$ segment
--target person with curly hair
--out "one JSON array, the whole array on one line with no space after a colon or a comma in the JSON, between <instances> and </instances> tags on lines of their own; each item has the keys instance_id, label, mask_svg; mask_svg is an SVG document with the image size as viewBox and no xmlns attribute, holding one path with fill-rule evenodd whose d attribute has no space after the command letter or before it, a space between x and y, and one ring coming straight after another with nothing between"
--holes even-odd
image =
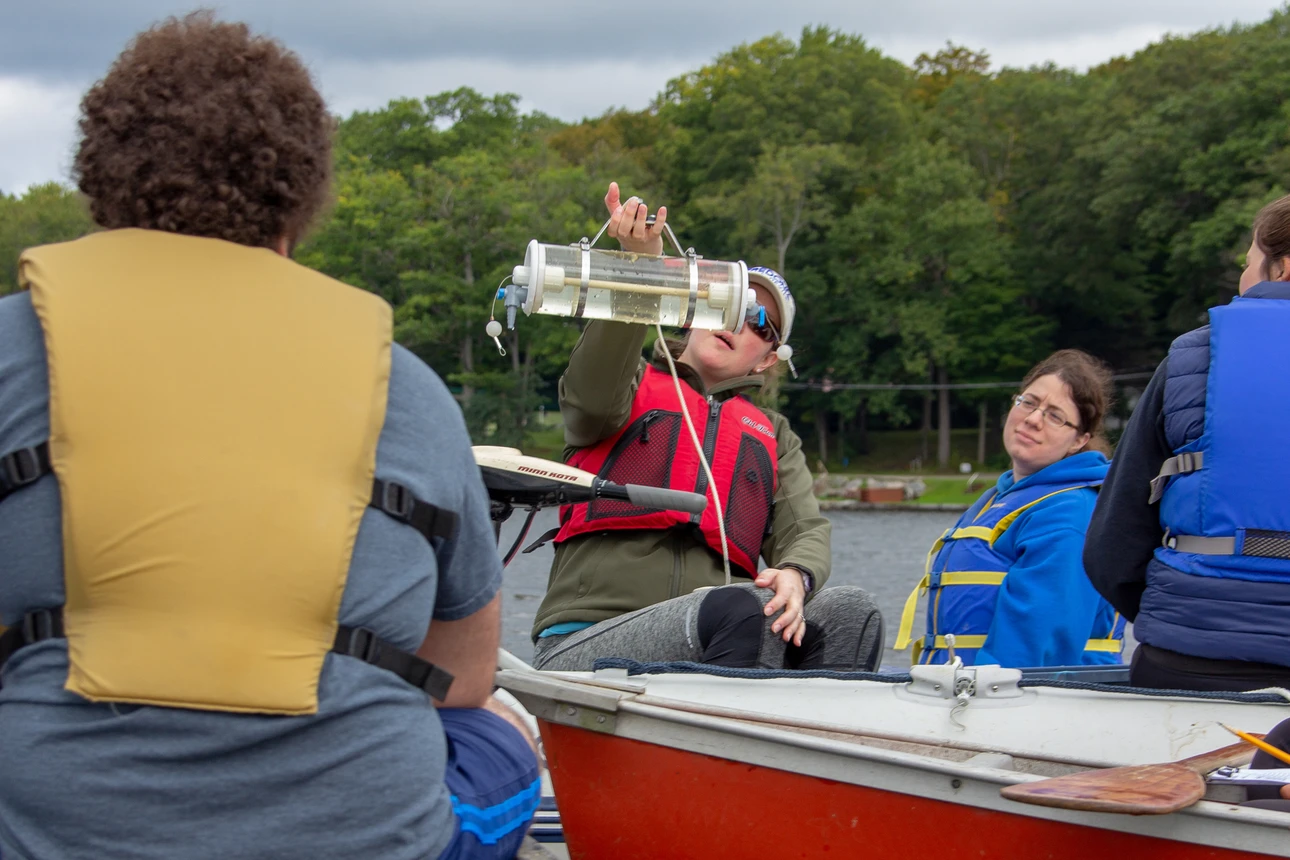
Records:
<instances>
[{"instance_id":1,"label":"person with curly hair","mask_svg":"<svg viewBox=\"0 0 1290 860\"><path fill-rule=\"evenodd\" d=\"M79 124L82 140L73 164L80 190L86 195L94 222L107 229L136 228L220 239L243 245L279 249L298 240L329 198L334 122L301 61L274 40L252 37L244 24L217 24L206 15L165 24L137 39L116 62L108 75L85 95Z\"/></svg>"},{"instance_id":2,"label":"person with curly hair","mask_svg":"<svg viewBox=\"0 0 1290 860\"><path fill-rule=\"evenodd\" d=\"M490 697L498 642L500 568L481 484L460 412L438 375L391 340L392 313L385 301L291 262L289 252L328 199L333 121L301 61L276 41L201 14L166 21L138 35L83 99L75 173L101 231L69 243L27 249L19 262L23 293L0 299L0 832L0 855L31 858L321 857L486 858L513 856L539 799L537 759L522 722Z\"/></svg>"}]
</instances>

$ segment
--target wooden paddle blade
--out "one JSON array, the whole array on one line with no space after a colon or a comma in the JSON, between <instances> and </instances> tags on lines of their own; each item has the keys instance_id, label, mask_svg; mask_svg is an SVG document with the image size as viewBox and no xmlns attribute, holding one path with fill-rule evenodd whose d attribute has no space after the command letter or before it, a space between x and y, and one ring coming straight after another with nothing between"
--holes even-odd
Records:
<instances>
[{"instance_id":1,"label":"wooden paddle blade","mask_svg":"<svg viewBox=\"0 0 1290 860\"><path fill-rule=\"evenodd\" d=\"M1129 766L1087 771L1039 781L1006 786L1000 792L1005 798L1031 804L1075 810L1128 814L1167 814L1187 807L1200 800L1206 790L1204 780L1198 773L1179 763Z\"/></svg>"},{"instance_id":2,"label":"wooden paddle blade","mask_svg":"<svg viewBox=\"0 0 1290 860\"><path fill-rule=\"evenodd\" d=\"M1166 814L1189 806L1201 799L1205 790L1203 775L1221 766L1249 764L1254 751L1249 744L1239 743L1174 762L1091 770L1035 782L1007 786L1000 791L1005 798L1038 805L1076 810L1132 814Z\"/></svg>"}]
</instances>

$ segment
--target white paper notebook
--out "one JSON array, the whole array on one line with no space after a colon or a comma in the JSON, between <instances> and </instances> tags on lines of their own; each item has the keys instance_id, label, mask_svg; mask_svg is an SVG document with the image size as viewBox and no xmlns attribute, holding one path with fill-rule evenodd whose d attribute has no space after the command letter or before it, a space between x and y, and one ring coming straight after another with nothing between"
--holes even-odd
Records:
<instances>
[{"instance_id":1,"label":"white paper notebook","mask_svg":"<svg viewBox=\"0 0 1290 860\"><path fill-rule=\"evenodd\" d=\"M1206 781L1213 784L1268 785L1279 785L1290 784L1290 768L1258 769L1222 767L1207 776Z\"/></svg>"}]
</instances>

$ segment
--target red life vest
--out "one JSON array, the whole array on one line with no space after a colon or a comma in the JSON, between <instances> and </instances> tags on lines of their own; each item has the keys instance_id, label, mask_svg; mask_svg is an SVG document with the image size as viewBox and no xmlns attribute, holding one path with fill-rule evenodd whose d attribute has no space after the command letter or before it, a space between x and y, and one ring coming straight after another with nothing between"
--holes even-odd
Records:
<instances>
[{"instance_id":1,"label":"red life vest","mask_svg":"<svg viewBox=\"0 0 1290 860\"><path fill-rule=\"evenodd\" d=\"M682 381L686 406L708 457L724 517L730 562L751 575L755 574L763 537L768 532L777 482L777 448L771 419L743 395L712 402ZM696 492L712 497L680 410L675 386L669 374L648 366L634 398L628 423L617 434L573 454L568 464L621 484L629 483ZM710 503L701 515L639 507L626 501L601 499L562 508L557 544L578 535L616 529L664 529L692 523L697 525L706 543L720 555L721 543L715 507Z\"/></svg>"}]
</instances>

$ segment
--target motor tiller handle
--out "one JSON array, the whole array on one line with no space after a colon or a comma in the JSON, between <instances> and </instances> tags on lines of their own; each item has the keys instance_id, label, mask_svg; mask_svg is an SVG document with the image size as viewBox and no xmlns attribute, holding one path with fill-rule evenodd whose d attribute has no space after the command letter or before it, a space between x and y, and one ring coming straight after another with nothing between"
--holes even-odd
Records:
<instances>
[{"instance_id":1,"label":"motor tiller handle","mask_svg":"<svg viewBox=\"0 0 1290 860\"><path fill-rule=\"evenodd\" d=\"M626 500L640 507L679 511L694 514L702 513L707 505L707 498L699 494L683 491L634 484L620 485L605 481L597 486L596 495L601 498L613 498Z\"/></svg>"}]
</instances>

